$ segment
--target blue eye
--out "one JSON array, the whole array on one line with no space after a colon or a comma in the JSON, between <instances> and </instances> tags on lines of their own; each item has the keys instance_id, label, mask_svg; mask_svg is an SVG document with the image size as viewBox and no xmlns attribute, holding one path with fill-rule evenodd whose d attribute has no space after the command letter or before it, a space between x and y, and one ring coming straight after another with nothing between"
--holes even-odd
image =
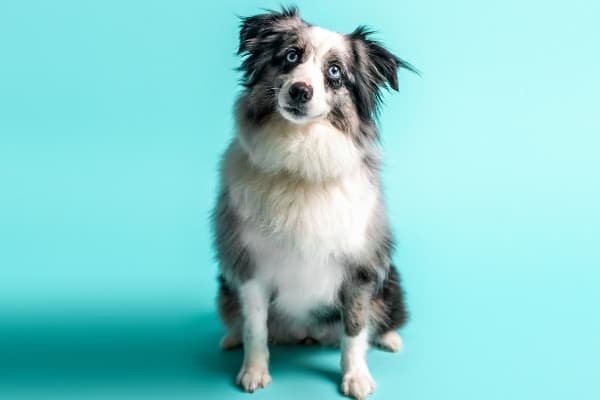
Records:
<instances>
[{"instance_id":1,"label":"blue eye","mask_svg":"<svg viewBox=\"0 0 600 400\"><path fill-rule=\"evenodd\" d=\"M286 53L286 61L290 63L294 63L298 61L299 57L298 52L295 50L291 50Z\"/></svg>"},{"instance_id":2,"label":"blue eye","mask_svg":"<svg viewBox=\"0 0 600 400\"><path fill-rule=\"evenodd\" d=\"M331 65L328 69L328 76L333 79L339 79L341 76L341 70L339 66L335 65Z\"/></svg>"}]
</instances>

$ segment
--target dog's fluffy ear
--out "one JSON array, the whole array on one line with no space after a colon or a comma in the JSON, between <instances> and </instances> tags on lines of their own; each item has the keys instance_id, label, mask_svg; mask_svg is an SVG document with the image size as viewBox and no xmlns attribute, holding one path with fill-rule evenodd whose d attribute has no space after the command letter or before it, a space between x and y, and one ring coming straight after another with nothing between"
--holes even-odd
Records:
<instances>
[{"instance_id":1,"label":"dog's fluffy ear","mask_svg":"<svg viewBox=\"0 0 600 400\"><path fill-rule=\"evenodd\" d=\"M266 13L248 17L242 17L240 25L240 41L238 50L238 54L250 53L257 49L262 40L273 33L273 27L275 23L284 19L299 17L299 12L297 8L293 7L283 7L281 11L276 11L272 10Z\"/></svg>"},{"instance_id":2,"label":"dog's fluffy ear","mask_svg":"<svg viewBox=\"0 0 600 400\"><path fill-rule=\"evenodd\" d=\"M380 43L370 38L373 32L364 26L360 26L349 35L357 67L355 73L355 94L360 114L369 118L376 112L381 99L381 89L388 87L396 91L399 89L398 80L398 69L401 68L407 69L418 74L418 72L412 65L396 56L389 51Z\"/></svg>"}]
</instances>

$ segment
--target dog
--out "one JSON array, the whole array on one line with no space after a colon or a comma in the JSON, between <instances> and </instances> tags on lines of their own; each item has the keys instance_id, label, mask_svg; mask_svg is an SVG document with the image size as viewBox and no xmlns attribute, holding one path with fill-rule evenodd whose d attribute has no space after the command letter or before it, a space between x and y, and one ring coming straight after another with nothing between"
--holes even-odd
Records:
<instances>
[{"instance_id":1,"label":"dog","mask_svg":"<svg viewBox=\"0 0 600 400\"><path fill-rule=\"evenodd\" d=\"M281 9L241 19L239 50L243 89L235 105L236 134L224 155L221 165L219 194L212 216L216 254L220 267L218 303L219 313L227 331L220 344L223 350L243 345L244 360L236 381L244 389L251 392L270 384L268 343L296 343L310 341L341 346L342 393L360 400L373 392L375 385L366 361L366 353L370 344L395 352L403 344L396 330L408 319L398 271L391 263L393 241L384 205L379 169L380 149L376 119L384 88L398 90L397 69L417 70L371 38L373 32L362 25L349 34L338 33L304 22L296 8Z\"/></svg>"}]
</instances>

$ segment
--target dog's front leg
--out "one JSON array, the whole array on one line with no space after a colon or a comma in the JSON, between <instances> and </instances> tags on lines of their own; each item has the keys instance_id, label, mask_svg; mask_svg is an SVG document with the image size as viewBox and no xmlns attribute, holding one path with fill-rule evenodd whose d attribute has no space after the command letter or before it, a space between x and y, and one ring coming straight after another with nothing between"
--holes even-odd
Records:
<instances>
[{"instance_id":1,"label":"dog's front leg","mask_svg":"<svg viewBox=\"0 0 600 400\"><path fill-rule=\"evenodd\" d=\"M375 383L368 368L366 357L369 344L369 326L370 305L375 282L365 274L359 273L360 277L349 282L342 288L343 310L342 314L343 318L344 331L341 342L341 364L343 376L341 385L341 389L344 394L359 399L363 399L373 392L375 388Z\"/></svg>"},{"instance_id":2,"label":"dog's front leg","mask_svg":"<svg viewBox=\"0 0 600 400\"><path fill-rule=\"evenodd\" d=\"M243 336L244 358L242 367L237 377L237 383L243 387L246 391L252 392L258 388L263 388L271 382L271 378L268 369L268 361L269 357L267 321L269 301L270 296L266 289L258 282L254 280L249 280L240 287L240 299L242 311L243 323Z\"/></svg>"}]
</instances>

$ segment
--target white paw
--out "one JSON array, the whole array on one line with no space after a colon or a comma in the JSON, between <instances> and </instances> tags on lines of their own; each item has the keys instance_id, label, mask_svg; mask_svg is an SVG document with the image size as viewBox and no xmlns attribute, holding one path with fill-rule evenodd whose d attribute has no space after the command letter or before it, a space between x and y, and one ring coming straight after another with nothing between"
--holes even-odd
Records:
<instances>
[{"instance_id":1,"label":"white paw","mask_svg":"<svg viewBox=\"0 0 600 400\"><path fill-rule=\"evenodd\" d=\"M263 388L268 385L271 381L271 377L266 366L260 366L256 364L244 364L237 377L237 384L241 386L245 390L249 392L253 392L259 388Z\"/></svg>"},{"instance_id":2,"label":"white paw","mask_svg":"<svg viewBox=\"0 0 600 400\"><path fill-rule=\"evenodd\" d=\"M344 394L350 397L361 400L364 399L375 390L375 383L368 370L353 370L345 373L342 380L341 389Z\"/></svg>"},{"instance_id":3,"label":"white paw","mask_svg":"<svg viewBox=\"0 0 600 400\"><path fill-rule=\"evenodd\" d=\"M395 331L389 331L379 336L376 340L376 344L383 349L388 351L395 352L399 351L402 347L403 341L400 335Z\"/></svg>"}]
</instances>

